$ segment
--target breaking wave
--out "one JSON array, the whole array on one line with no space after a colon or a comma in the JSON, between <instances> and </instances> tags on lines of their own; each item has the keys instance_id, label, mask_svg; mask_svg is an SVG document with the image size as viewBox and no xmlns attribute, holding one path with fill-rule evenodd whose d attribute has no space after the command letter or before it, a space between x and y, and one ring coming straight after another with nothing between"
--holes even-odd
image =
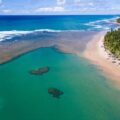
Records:
<instances>
[{"instance_id":1,"label":"breaking wave","mask_svg":"<svg viewBox=\"0 0 120 120\"><path fill-rule=\"evenodd\" d=\"M110 30L112 28L113 29L120 28L120 24L119 26L116 22L116 19L120 17L113 17L115 18L105 19L99 20L91 22L84 24L91 27L90 29L95 30Z\"/></svg>"},{"instance_id":2,"label":"breaking wave","mask_svg":"<svg viewBox=\"0 0 120 120\"><path fill-rule=\"evenodd\" d=\"M42 38L40 39L47 37L45 38L49 37L52 37L53 34L54 36L59 35L55 33L57 33L67 31L79 31L79 30L61 30L45 29L39 29L35 30L26 31L22 30L18 30L4 31L0 31L0 42L9 41L7 40L11 41L9 40L13 41L25 39L27 40L27 39L31 40L29 39L33 39L36 38L34 39ZM94 30L92 31L96 30L95 31L97 30L100 31L98 30L103 30L107 31L111 29L111 28L116 29L120 28L120 25L116 23L116 19L119 17L113 17L115 18L107 19L98 20L90 22L84 24L84 26L88 26L88 30L87 28L88 31ZM80 31L84 31L85 30L81 30Z\"/></svg>"},{"instance_id":3,"label":"breaking wave","mask_svg":"<svg viewBox=\"0 0 120 120\"><path fill-rule=\"evenodd\" d=\"M17 37L22 37L23 36L24 37L30 35L36 35L42 33L46 33L44 32L49 33L53 33L60 32L60 30L56 30L46 29L37 29L39 30L27 31L21 31L17 30L7 31L0 31L0 41L3 41L10 40Z\"/></svg>"}]
</instances>

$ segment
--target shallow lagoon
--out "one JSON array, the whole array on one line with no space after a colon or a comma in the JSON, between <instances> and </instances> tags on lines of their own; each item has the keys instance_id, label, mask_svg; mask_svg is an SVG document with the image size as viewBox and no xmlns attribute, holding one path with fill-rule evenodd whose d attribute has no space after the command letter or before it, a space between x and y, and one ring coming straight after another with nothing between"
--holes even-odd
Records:
<instances>
[{"instance_id":1,"label":"shallow lagoon","mask_svg":"<svg viewBox=\"0 0 120 120\"><path fill-rule=\"evenodd\" d=\"M101 72L101 71L84 59L72 54L64 54L60 52L56 51L52 48L42 48L35 51L27 53L20 57L14 60L0 66L0 120L77 120L119 120L120 118L119 112L120 110L120 91L113 87L109 82ZM50 66L50 71L43 75L38 76L30 75L29 72L30 70L40 68L38 67ZM48 88L53 87L58 88L64 92L64 94L60 96L60 100L51 96L48 92Z\"/></svg>"}]
</instances>

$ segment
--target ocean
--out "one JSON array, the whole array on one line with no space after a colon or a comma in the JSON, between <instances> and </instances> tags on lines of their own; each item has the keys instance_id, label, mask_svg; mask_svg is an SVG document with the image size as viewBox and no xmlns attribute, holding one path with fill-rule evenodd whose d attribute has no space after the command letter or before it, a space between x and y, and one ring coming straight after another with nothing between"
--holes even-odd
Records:
<instances>
[{"instance_id":1,"label":"ocean","mask_svg":"<svg viewBox=\"0 0 120 120\"><path fill-rule=\"evenodd\" d=\"M74 16L76 15L70 16L64 16L60 15L62 16L0 16L0 31L4 31L19 30L30 30L45 29L62 30L88 30L103 29L107 29L112 26L111 22L109 21L113 21L119 16L117 15L82 15Z\"/></svg>"},{"instance_id":2,"label":"ocean","mask_svg":"<svg viewBox=\"0 0 120 120\"><path fill-rule=\"evenodd\" d=\"M47 47L45 48L41 48L24 54L12 60L0 65L0 120L120 120L120 92L98 67L94 65L87 60L81 57L74 54L70 54L62 52L57 50L53 47ZM19 41L23 39L29 40L32 39L46 39L44 40L52 39L59 35L61 32L68 31L68 32L75 31L103 31L110 30L111 28L115 29L119 27L119 25L113 23L118 16L119 15L102 16L104 15L89 15L87 16L0 16L0 45L8 42ZM49 71L42 75L31 75L30 72L31 70L41 68L39 67L49 66ZM54 97L48 93L48 88L56 88L64 92L59 98Z\"/></svg>"}]
</instances>

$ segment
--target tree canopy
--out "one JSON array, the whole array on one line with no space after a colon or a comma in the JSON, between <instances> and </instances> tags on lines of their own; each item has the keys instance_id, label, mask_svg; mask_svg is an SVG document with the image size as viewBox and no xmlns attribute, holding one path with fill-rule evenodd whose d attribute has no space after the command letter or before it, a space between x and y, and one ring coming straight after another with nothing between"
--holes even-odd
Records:
<instances>
[{"instance_id":1,"label":"tree canopy","mask_svg":"<svg viewBox=\"0 0 120 120\"><path fill-rule=\"evenodd\" d=\"M105 48L109 50L111 53L115 55L115 56L120 58L120 29L116 30L112 30L106 34L105 38L104 43Z\"/></svg>"}]
</instances>

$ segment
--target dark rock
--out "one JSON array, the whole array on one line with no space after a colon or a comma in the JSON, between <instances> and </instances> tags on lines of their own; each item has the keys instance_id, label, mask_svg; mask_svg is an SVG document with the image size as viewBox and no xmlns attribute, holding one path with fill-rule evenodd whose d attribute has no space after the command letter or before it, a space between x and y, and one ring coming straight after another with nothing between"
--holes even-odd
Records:
<instances>
[{"instance_id":1,"label":"dark rock","mask_svg":"<svg viewBox=\"0 0 120 120\"><path fill-rule=\"evenodd\" d=\"M63 93L64 95L64 92L56 88L49 88L48 91L48 93L53 95L53 97L59 98Z\"/></svg>"},{"instance_id":2,"label":"dark rock","mask_svg":"<svg viewBox=\"0 0 120 120\"><path fill-rule=\"evenodd\" d=\"M49 71L49 67L42 67L44 68L40 68L36 70L32 70L31 69L30 74L37 75L41 75L48 72Z\"/></svg>"}]
</instances>

